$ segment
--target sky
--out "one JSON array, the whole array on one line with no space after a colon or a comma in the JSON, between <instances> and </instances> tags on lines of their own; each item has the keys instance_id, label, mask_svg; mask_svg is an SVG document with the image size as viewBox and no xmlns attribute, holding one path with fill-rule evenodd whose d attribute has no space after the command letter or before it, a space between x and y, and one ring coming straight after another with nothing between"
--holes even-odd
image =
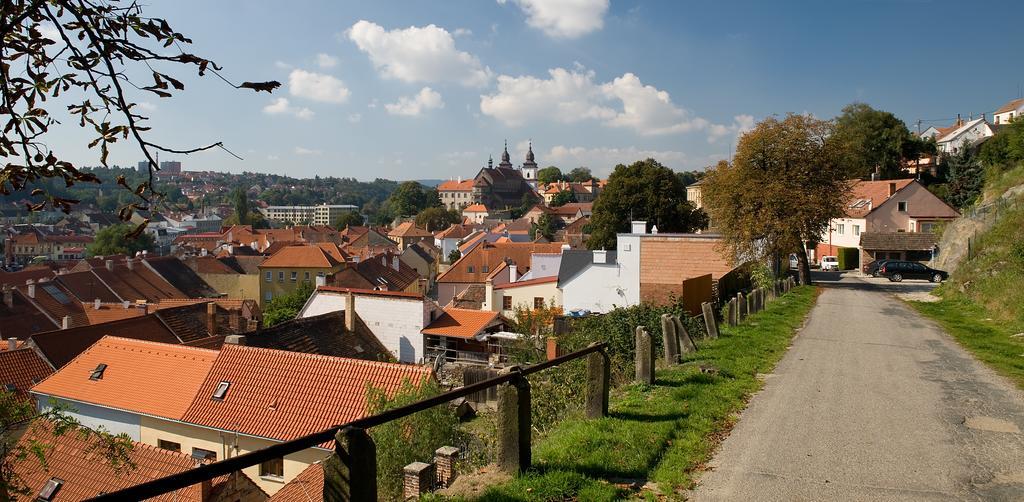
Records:
<instances>
[{"instance_id":1,"label":"sky","mask_svg":"<svg viewBox=\"0 0 1024 502\"><path fill-rule=\"evenodd\" d=\"M540 166L557 165L564 171L584 165L603 177L617 164L653 157L675 170L699 170L731 155L737 136L766 116L805 112L824 118L836 116L846 104L858 101L895 113L913 130L952 123L956 116L988 114L1019 94L1024 82L1024 65L1019 64L1024 32L1001 20L1024 18L1024 2L1017 0L964 2L916 0L762 1L513 0L347 1L163 0L146 6L147 15L161 17L194 41L188 50L222 64L224 76L236 82L278 80L283 86L271 94L234 89L213 77L197 78L191 68L162 67L185 83L186 89L169 100L139 93L133 96L151 118L149 139L180 149L221 141L244 161L218 150L185 156L164 154L160 160L180 160L185 170L252 171L311 177L315 175L397 180L472 177L490 156L499 159L505 140L516 166L521 163L530 140ZM85 148L92 135L66 120L49 138L50 145L81 166L98 164L98 152ZM126 142L112 149L111 163L134 166L142 157L136 146Z\"/></svg>"}]
</instances>

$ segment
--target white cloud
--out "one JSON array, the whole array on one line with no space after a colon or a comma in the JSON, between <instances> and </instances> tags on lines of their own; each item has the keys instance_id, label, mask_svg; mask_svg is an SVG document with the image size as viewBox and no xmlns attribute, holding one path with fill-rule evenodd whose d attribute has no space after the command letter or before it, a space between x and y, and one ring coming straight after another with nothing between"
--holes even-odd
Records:
<instances>
[{"instance_id":1,"label":"white cloud","mask_svg":"<svg viewBox=\"0 0 1024 502\"><path fill-rule=\"evenodd\" d=\"M353 113L348 115L347 120L351 123L357 123L361 121L362 115L359 113Z\"/></svg>"},{"instance_id":2,"label":"white cloud","mask_svg":"<svg viewBox=\"0 0 1024 502\"><path fill-rule=\"evenodd\" d=\"M531 27L542 30L546 35L556 38L576 38L602 28L604 16L609 8L609 0L512 0L527 15L527 22ZM508 0L498 0L498 4L505 4Z\"/></svg>"},{"instance_id":3,"label":"white cloud","mask_svg":"<svg viewBox=\"0 0 1024 502\"><path fill-rule=\"evenodd\" d=\"M452 33L454 37L471 36L473 33L471 29L465 28L456 28Z\"/></svg>"},{"instance_id":4,"label":"white cloud","mask_svg":"<svg viewBox=\"0 0 1024 502\"><path fill-rule=\"evenodd\" d=\"M369 21L360 20L347 31L348 38L354 42L361 51L365 52L382 76L407 82L433 82L452 81L468 86L484 86L491 80L491 70L483 66L475 56L456 49L453 36L446 30L432 24L424 27L412 27L387 31L381 26Z\"/></svg>"},{"instance_id":5,"label":"white cloud","mask_svg":"<svg viewBox=\"0 0 1024 502\"><path fill-rule=\"evenodd\" d=\"M348 99L351 93L342 81L332 76L298 69L294 69L289 76L289 90L292 95L316 101L332 103L345 103Z\"/></svg>"},{"instance_id":6,"label":"white cloud","mask_svg":"<svg viewBox=\"0 0 1024 502\"><path fill-rule=\"evenodd\" d=\"M595 120L606 126L631 129L642 135L664 135L713 129L716 135L722 127L737 131L743 126L739 123L729 126L716 126L676 105L667 92L645 84L634 74L627 73L606 83L595 82L595 73L577 64L574 69L556 68L548 71L550 78L544 79L528 76L515 77L504 75L497 76L498 88L494 94L481 96L480 111L510 126L519 126L532 121L553 121L567 123Z\"/></svg>"},{"instance_id":7,"label":"white cloud","mask_svg":"<svg viewBox=\"0 0 1024 502\"><path fill-rule=\"evenodd\" d=\"M713 143L724 137L732 135L738 136L754 128L755 122L755 118L751 115L744 114L735 116L733 124L729 125L711 125L708 131L708 142Z\"/></svg>"},{"instance_id":8,"label":"white cloud","mask_svg":"<svg viewBox=\"0 0 1024 502\"><path fill-rule=\"evenodd\" d=\"M296 146L294 149L294 153L298 155L307 156L315 156L323 154L322 150L316 149L312 149Z\"/></svg>"},{"instance_id":9,"label":"white cloud","mask_svg":"<svg viewBox=\"0 0 1024 502\"><path fill-rule=\"evenodd\" d=\"M290 64L282 61L274 61L274 66L280 69L290 70L294 67Z\"/></svg>"},{"instance_id":10,"label":"white cloud","mask_svg":"<svg viewBox=\"0 0 1024 502\"><path fill-rule=\"evenodd\" d=\"M648 158L653 158L669 168L682 169L688 162L688 157L684 152L668 150L650 150L638 148L633 146L618 148L603 147L593 148L578 146L572 146L556 145L546 152L537 152L538 161L545 165L551 164L560 166L564 172L580 166L590 167L595 175L604 176L608 175L616 164L628 164Z\"/></svg>"},{"instance_id":11,"label":"white cloud","mask_svg":"<svg viewBox=\"0 0 1024 502\"><path fill-rule=\"evenodd\" d=\"M457 151L443 154L441 157L447 161L449 165L456 166L464 166L474 160L479 159L480 154L475 151Z\"/></svg>"},{"instance_id":12,"label":"white cloud","mask_svg":"<svg viewBox=\"0 0 1024 502\"><path fill-rule=\"evenodd\" d=\"M324 53L318 53L316 56L316 63L319 67L324 69L329 68L336 66L338 62L337 58Z\"/></svg>"},{"instance_id":13,"label":"white cloud","mask_svg":"<svg viewBox=\"0 0 1024 502\"><path fill-rule=\"evenodd\" d=\"M426 110L443 108L444 103L440 94L428 87L424 87L415 96L403 96L399 98L398 102L385 104L385 108L389 114L407 116L418 116Z\"/></svg>"},{"instance_id":14,"label":"white cloud","mask_svg":"<svg viewBox=\"0 0 1024 502\"><path fill-rule=\"evenodd\" d=\"M290 115L305 120L311 119L314 115L313 111L304 107L295 107L291 105L288 98L276 98L269 104L263 108L264 113L271 115Z\"/></svg>"}]
</instances>

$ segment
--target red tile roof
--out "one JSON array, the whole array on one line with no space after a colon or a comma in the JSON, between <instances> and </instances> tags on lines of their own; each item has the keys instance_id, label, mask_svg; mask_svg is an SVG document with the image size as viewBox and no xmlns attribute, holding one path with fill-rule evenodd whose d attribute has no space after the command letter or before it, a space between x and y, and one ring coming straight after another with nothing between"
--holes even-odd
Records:
<instances>
[{"instance_id":1,"label":"red tile roof","mask_svg":"<svg viewBox=\"0 0 1024 502\"><path fill-rule=\"evenodd\" d=\"M1004 105L997 110L996 110L995 114L999 114L1017 110L1019 108L1024 107L1024 99L1014 99Z\"/></svg>"},{"instance_id":2,"label":"red tile roof","mask_svg":"<svg viewBox=\"0 0 1024 502\"><path fill-rule=\"evenodd\" d=\"M402 298L422 300L424 295L418 293L399 291L386 291L365 289L328 286L319 286L316 291L334 293L346 293L351 292L357 295L364 295Z\"/></svg>"},{"instance_id":3,"label":"red tile roof","mask_svg":"<svg viewBox=\"0 0 1024 502\"><path fill-rule=\"evenodd\" d=\"M182 420L195 424L278 440L289 440L367 415L366 394L369 384L390 393L397 391L405 380L417 385L424 379L432 376L432 371L426 367L342 358L225 344ZM213 392L223 380L231 383L223 400L212 400Z\"/></svg>"},{"instance_id":4,"label":"red tile roof","mask_svg":"<svg viewBox=\"0 0 1024 502\"><path fill-rule=\"evenodd\" d=\"M177 420L181 419L210 370L218 351L184 346L107 336L98 341L61 369L35 386L33 392L101 406ZM101 379L91 381L90 376L99 364L107 364Z\"/></svg>"},{"instance_id":5,"label":"red tile roof","mask_svg":"<svg viewBox=\"0 0 1024 502\"><path fill-rule=\"evenodd\" d=\"M26 347L13 350L0 351L0 389L6 390L6 386L13 385L15 394L25 397L29 388L53 373L53 369L32 349ZM8 341L4 340L2 344L6 347Z\"/></svg>"},{"instance_id":6,"label":"red tile roof","mask_svg":"<svg viewBox=\"0 0 1024 502\"><path fill-rule=\"evenodd\" d=\"M324 483L323 466L319 461L305 468L296 478L286 484L276 493L269 498L270 502L318 502L322 500Z\"/></svg>"},{"instance_id":7,"label":"red tile roof","mask_svg":"<svg viewBox=\"0 0 1024 502\"><path fill-rule=\"evenodd\" d=\"M464 338L472 338L500 320L498 312L463 309L450 307L444 309L444 313L420 332L425 334Z\"/></svg>"},{"instance_id":8,"label":"red tile roof","mask_svg":"<svg viewBox=\"0 0 1024 502\"><path fill-rule=\"evenodd\" d=\"M437 191L471 191L473 186L474 179L470 178L462 181L452 180L444 181L437 186Z\"/></svg>"},{"instance_id":9,"label":"red tile roof","mask_svg":"<svg viewBox=\"0 0 1024 502\"><path fill-rule=\"evenodd\" d=\"M298 244L284 247L262 262L260 268L332 268L344 263L343 259L339 260L330 252L317 245Z\"/></svg>"},{"instance_id":10,"label":"red tile roof","mask_svg":"<svg viewBox=\"0 0 1024 502\"><path fill-rule=\"evenodd\" d=\"M473 227L475 226L460 224L453 224L446 229L435 234L435 237L441 239L449 238L460 239L465 238L477 230Z\"/></svg>"},{"instance_id":11,"label":"red tile roof","mask_svg":"<svg viewBox=\"0 0 1024 502\"><path fill-rule=\"evenodd\" d=\"M509 289L513 288L529 286L546 283L557 282L558 278L557 276L550 276L510 283L499 285L495 285L494 288L496 290Z\"/></svg>"},{"instance_id":12,"label":"red tile roof","mask_svg":"<svg viewBox=\"0 0 1024 502\"><path fill-rule=\"evenodd\" d=\"M450 269L436 279L438 283L482 283L491 272L508 260L517 265L521 273L525 273L531 265L531 254L536 253L561 253L562 243L518 243L514 242L490 243L483 242L464 253L462 257L452 265ZM483 270L486 265L487 271Z\"/></svg>"},{"instance_id":13,"label":"red tile roof","mask_svg":"<svg viewBox=\"0 0 1024 502\"><path fill-rule=\"evenodd\" d=\"M388 238L424 237L433 237L433 234L416 226L413 222L407 221L400 224L394 229L388 233Z\"/></svg>"},{"instance_id":14,"label":"red tile roof","mask_svg":"<svg viewBox=\"0 0 1024 502\"><path fill-rule=\"evenodd\" d=\"M468 212L488 212L488 209L482 204L473 204L468 206L463 209L463 213Z\"/></svg>"},{"instance_id":15,"label":"red tile roof","mask_svg":"<svg viewBox=\"0 0 1024 502\"><path fill-rule=\"evenodd\" d=\"M849 202L846 209L847 216L854 218L861 218L865 216L890 198L890 184L895 186L894 193L898 192L916 180L910 179L871 181L856 180L851 182Z\"/></svg>"}]
</instances>

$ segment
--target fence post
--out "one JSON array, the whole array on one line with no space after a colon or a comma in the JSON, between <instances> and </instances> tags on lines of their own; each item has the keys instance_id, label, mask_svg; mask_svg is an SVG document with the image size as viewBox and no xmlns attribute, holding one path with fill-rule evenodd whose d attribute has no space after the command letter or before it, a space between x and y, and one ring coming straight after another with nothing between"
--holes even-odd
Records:
<instances>
[{"instance_id":1,"label":"fence post","mask_svg":"<svg viewBox=\"0 0 1024 502\"><path fill-rule=\"evenodd\" d=\"M755 290L754 300L756 312L761 312L763 309L763 291L762 287Z\"/></svg>"},{"instance_id":2,"label":"fence post","mask_svg":"<svg viewBox=\"0 0 1024 502\"><path fill-rule=\"evenodd\" d=\"M321 464L324 471L323 499L327 501L366 502L373 502L377 501L376 451L374 442L363 428L346 427L335 434L335 452Z\"/></svg>"},{"instance_id":3,"label":"fence post","mask_svg":"<svg viewBox=\"0 0 1024 502\"><path fill-rule=\"evenodd\" d=\"M702 304L703 316L705 321L708 337L714 339L718 339L718 329L712 306L709 302L705 302Z\"/></svg>"},{"instance_id":4,"label":"fence post","mask_svg":"<svg viewBox=\"0 0 1024 502\"><path fill-rule=\"evenodd\" d=\"M662 314L660 319L663 335L664 356L666 364L675 364L679 362L679 351L678 342L675 331L675 327L668 314Z\"/></svg>"},{"instance_id":5,"label":"fence post","mask_svg":"<svg viewBox=\"0 0 1024 502\"><path fill-rule=\"evenodd\" d=\"M498 390L497 417L498 446L497 459L498 470L513 475L526 471L531 466L531 410L529 381L520 375L510 383L499 385ZM502 370L502 373L518 373L520 369L517 365Z\"/></svg>"},{"instance_id":6,"label":"fence post","mask_svg":"<svg viewBox=\"0 0 1024 502\"><path fill-rule=\"evenodd\" d=\"M411 498L418 499L420 495L430 492L434 487L436 481L435 464L431 463L418 462L414 462L405 466L403 470L403 497L407 500Z\"/></svg>"},{"instance_id":7,"label":"fence post","mask_svg":"<svg viewBox=\"0 0 1024 502\"><path fill-rule=\"evenodd\" d=\"M587 355L587 390L585 407L587 418L599 418L607 416L608 408L610 377L610 361L607 355L602 350Z\"/></svg>"},{"instance_id":8,"label":"fence post","mask_svg":"<svg viewBox=\"0 0 1024 502\"><path fill-rule=\"evenodd\" d=\"M738 292L736 298L738 309L738 324L744 321L748 315L747 302L742 292Z\"/></svg>"},{"instance_id":9,"label":"fence post","mask_svg":"<svg viewBox=\"0 0 1024 502\"><path fill-rule=\"evenodd\" d=\"M689 334L687 329L678 316L672 316L672 317L682 354L696 352L697 348L692 338Z\"/></svg>"},{"instance_id":10,"label":"fence post","mask_svg":"<svg viewBox=\"0 0 1024 502\"><path fill-rule=\"evenodd\" d=\"M729 326L736 326L737 322L737 306L736 297L729 299L727 310L727 318Z\"/></svg>"},{"instance_id":11,"label":"fence post","mask_svg":"<svg viewBox=\"0 0 1024 502\"><path fill-rule=\"evenodd\" d=\"M747 303L747 308L748 316L756 313L756 306L754 300L754 298L756 295L755 291L751 291L746 297Z\"/></svg>"},{"instance_id":12,"label":"fence post","mask_svg":"<svg viewBox=\"0 0 1024 502\"><path fill-rule=\"evenodd\" d=\"M635 358L635 381L646 384L653 384L655 380L654 365L654 361L651 337L642 326L637 326L635 333L635 345L636 349Z\"/></svg>"}]
</instances>

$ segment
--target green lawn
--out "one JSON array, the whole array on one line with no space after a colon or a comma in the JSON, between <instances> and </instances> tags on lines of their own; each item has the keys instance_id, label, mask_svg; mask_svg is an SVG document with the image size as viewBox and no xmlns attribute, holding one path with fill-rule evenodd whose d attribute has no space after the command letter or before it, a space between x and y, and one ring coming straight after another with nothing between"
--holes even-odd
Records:
<instances>
[{"instance_id":1,"label":"green lawn","mask_svg":"<svg viewBox=\"0 0 1024 502\"><path fill-rule=\"evenodd\" d=\"M940 302L907 302L921 313L937 322L949 334L981 361L987 364L999 373L1013 381L1018 386L1024 390L1024 337L1014 337L1013 335L1024 332L1024 323L1013 319L993 318L989 310L958 294L948 292Z\"/></svg>"},{"instance_id":2,"label":"green lawn","mask_svg":"<svg viewBox=\"0 0 1024 502\"><path fill-rule=\"evenodd\" d=\"M701 342L699 351L682 365L658 369L656 385L630 385L613 392L609 417L598 420L566 419L534 443L534 470L508 483L488 489L479 501L613 500L625 496L648 496L652 494L627 493L629 483L655 481L661 493L675 493L692 485L694 469L709 460L720 439L731 427L736 413L743 409L749 396L762 386L756 374L770 372L785 351L792 337L813 305L817 294L816 288L801 287L769 305L765 311L749 318L746 324L735 328L723 327L721 339Z\"/></svg>"}]
</instances>

